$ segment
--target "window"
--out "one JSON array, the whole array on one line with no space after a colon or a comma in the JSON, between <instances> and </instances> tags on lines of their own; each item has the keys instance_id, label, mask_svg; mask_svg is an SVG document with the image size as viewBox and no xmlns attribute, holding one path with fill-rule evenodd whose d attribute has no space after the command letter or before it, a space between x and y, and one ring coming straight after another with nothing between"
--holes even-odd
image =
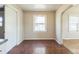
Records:
<instances>
[{"instance_id":1,"label":"window","mask_svg":"<svg viewBox=\"0 0 79 59\"><path fill-rule=\"evenodd\" d=\"M70 33L71 31L75 32L79 31L79 17L77 16L69 16L69 29Z\"/></svg>"},{"instance_id":2,"label":"window","mask_svg":"<svg viewBox=\"0 0 79 59\"><path fill-rule=\"evenodd\" d=\"M2 17L0 15L0 27L2 27Z\"/></svg>"},{"instance_id":3,"label":"window","mask_svg":"<svg viewBox=\"0 0 79 59\"><path fill-rule=\"evenodd\" d=\"M34 16L34 31L40 32L41 31L46 31L46 17L44 16Z\"/></svg>"}]
</instances>

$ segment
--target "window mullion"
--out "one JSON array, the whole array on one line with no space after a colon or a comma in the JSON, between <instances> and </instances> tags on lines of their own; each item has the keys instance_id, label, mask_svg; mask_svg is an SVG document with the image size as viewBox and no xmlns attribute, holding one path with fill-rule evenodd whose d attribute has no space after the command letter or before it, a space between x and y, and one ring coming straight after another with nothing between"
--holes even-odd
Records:
<instances>
[{"instance_id":1,"label":"window mullion","mask_svg":"<svg viewBox=\"0 0 79 59\"><path fill-rule=\"evenodd\" d=\"M41 31L45 31L46 30L45 26L46 28L45 23L45 16L35 16L34 20L35 18L34 23L34 28L35 30L33 31L39 31L37 32Z\"/></svg>"}]
</instances>

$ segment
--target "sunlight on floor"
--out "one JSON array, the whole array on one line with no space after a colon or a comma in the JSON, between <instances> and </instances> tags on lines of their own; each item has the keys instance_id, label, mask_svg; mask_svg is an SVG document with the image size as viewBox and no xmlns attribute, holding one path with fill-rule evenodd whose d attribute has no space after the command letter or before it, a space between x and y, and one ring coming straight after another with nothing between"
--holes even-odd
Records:
<instances>
[{"instance_id":1,"label":"sunlight on floor","mask_svg":"<svg viewBox=\"0 0 79 59\"><path fill-rule=\"evenodd\" d=\"M79 40L75 40L77 39L73 40L64 40L64 46L68 49L73 53L75 54L79 54Z\"/></svg>"},{"instance_id":2,"label":"sunlight on floor","mask_svg":"<svg viewBox=\"0 0 79 59\"><path fill-rule=\"evenodd\" d=\"M45 54L46 52L46 48L44 47L36 47L33 49L33 53L36 54Z\"/></svg>"}]
</instances>

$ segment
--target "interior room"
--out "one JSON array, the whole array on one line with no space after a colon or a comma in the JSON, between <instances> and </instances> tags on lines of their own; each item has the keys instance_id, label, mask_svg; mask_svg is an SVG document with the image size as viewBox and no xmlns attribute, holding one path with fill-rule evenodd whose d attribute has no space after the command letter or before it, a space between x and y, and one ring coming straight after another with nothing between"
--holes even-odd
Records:
<instances>
[{"instance_id":1,"label":"interior room","mask_svg":"<svg viewBox=\"0 0 79 59\"><path fill-rule=\"evenodd\" d=\"M78 40L79 38L79 5L69 4L9 4L1 5L0 3L0 54L75 54L79 53L79 42L78 44L79 40Z\"/></svg>"}]
</instances>

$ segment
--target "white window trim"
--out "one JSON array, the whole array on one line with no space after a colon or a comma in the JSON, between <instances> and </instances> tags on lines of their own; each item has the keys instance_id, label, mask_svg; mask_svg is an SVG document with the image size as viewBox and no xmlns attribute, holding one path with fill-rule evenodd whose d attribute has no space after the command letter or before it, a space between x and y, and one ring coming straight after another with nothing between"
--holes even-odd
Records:
<instances>
[{"instance_id":1,"label":"white window trim","mask_svg":"<svg viewBox=\"0 0 79 59\"><path fill-rule=\"evenodd\" d=\"M45 15L34 15L33 18L33 32L47 32L47 16ZM35 26L35 21L34 23L35 19L36 16L44 16L45 18L45 31L36 31L34 30Z\"/></svg>"},{"instance_id":2,"label":"white window trim","mask_svg":"<svg viewBox=\"0 0 79 59\"><path fill-rule=\"evenodd\" d=\"M69 17L74 16L77 17L79 17L79 16L72 15L68 15L70 16L67 18L69 18L68 21L68 32L77 32L75 33L79 32L78 26L79 28L78 24L79 25L78 23L77 25L77 30L75 31L70 31L69 26L70 28L70 22L69 24L70 18Z\"/></svg>"}]
</instances>

